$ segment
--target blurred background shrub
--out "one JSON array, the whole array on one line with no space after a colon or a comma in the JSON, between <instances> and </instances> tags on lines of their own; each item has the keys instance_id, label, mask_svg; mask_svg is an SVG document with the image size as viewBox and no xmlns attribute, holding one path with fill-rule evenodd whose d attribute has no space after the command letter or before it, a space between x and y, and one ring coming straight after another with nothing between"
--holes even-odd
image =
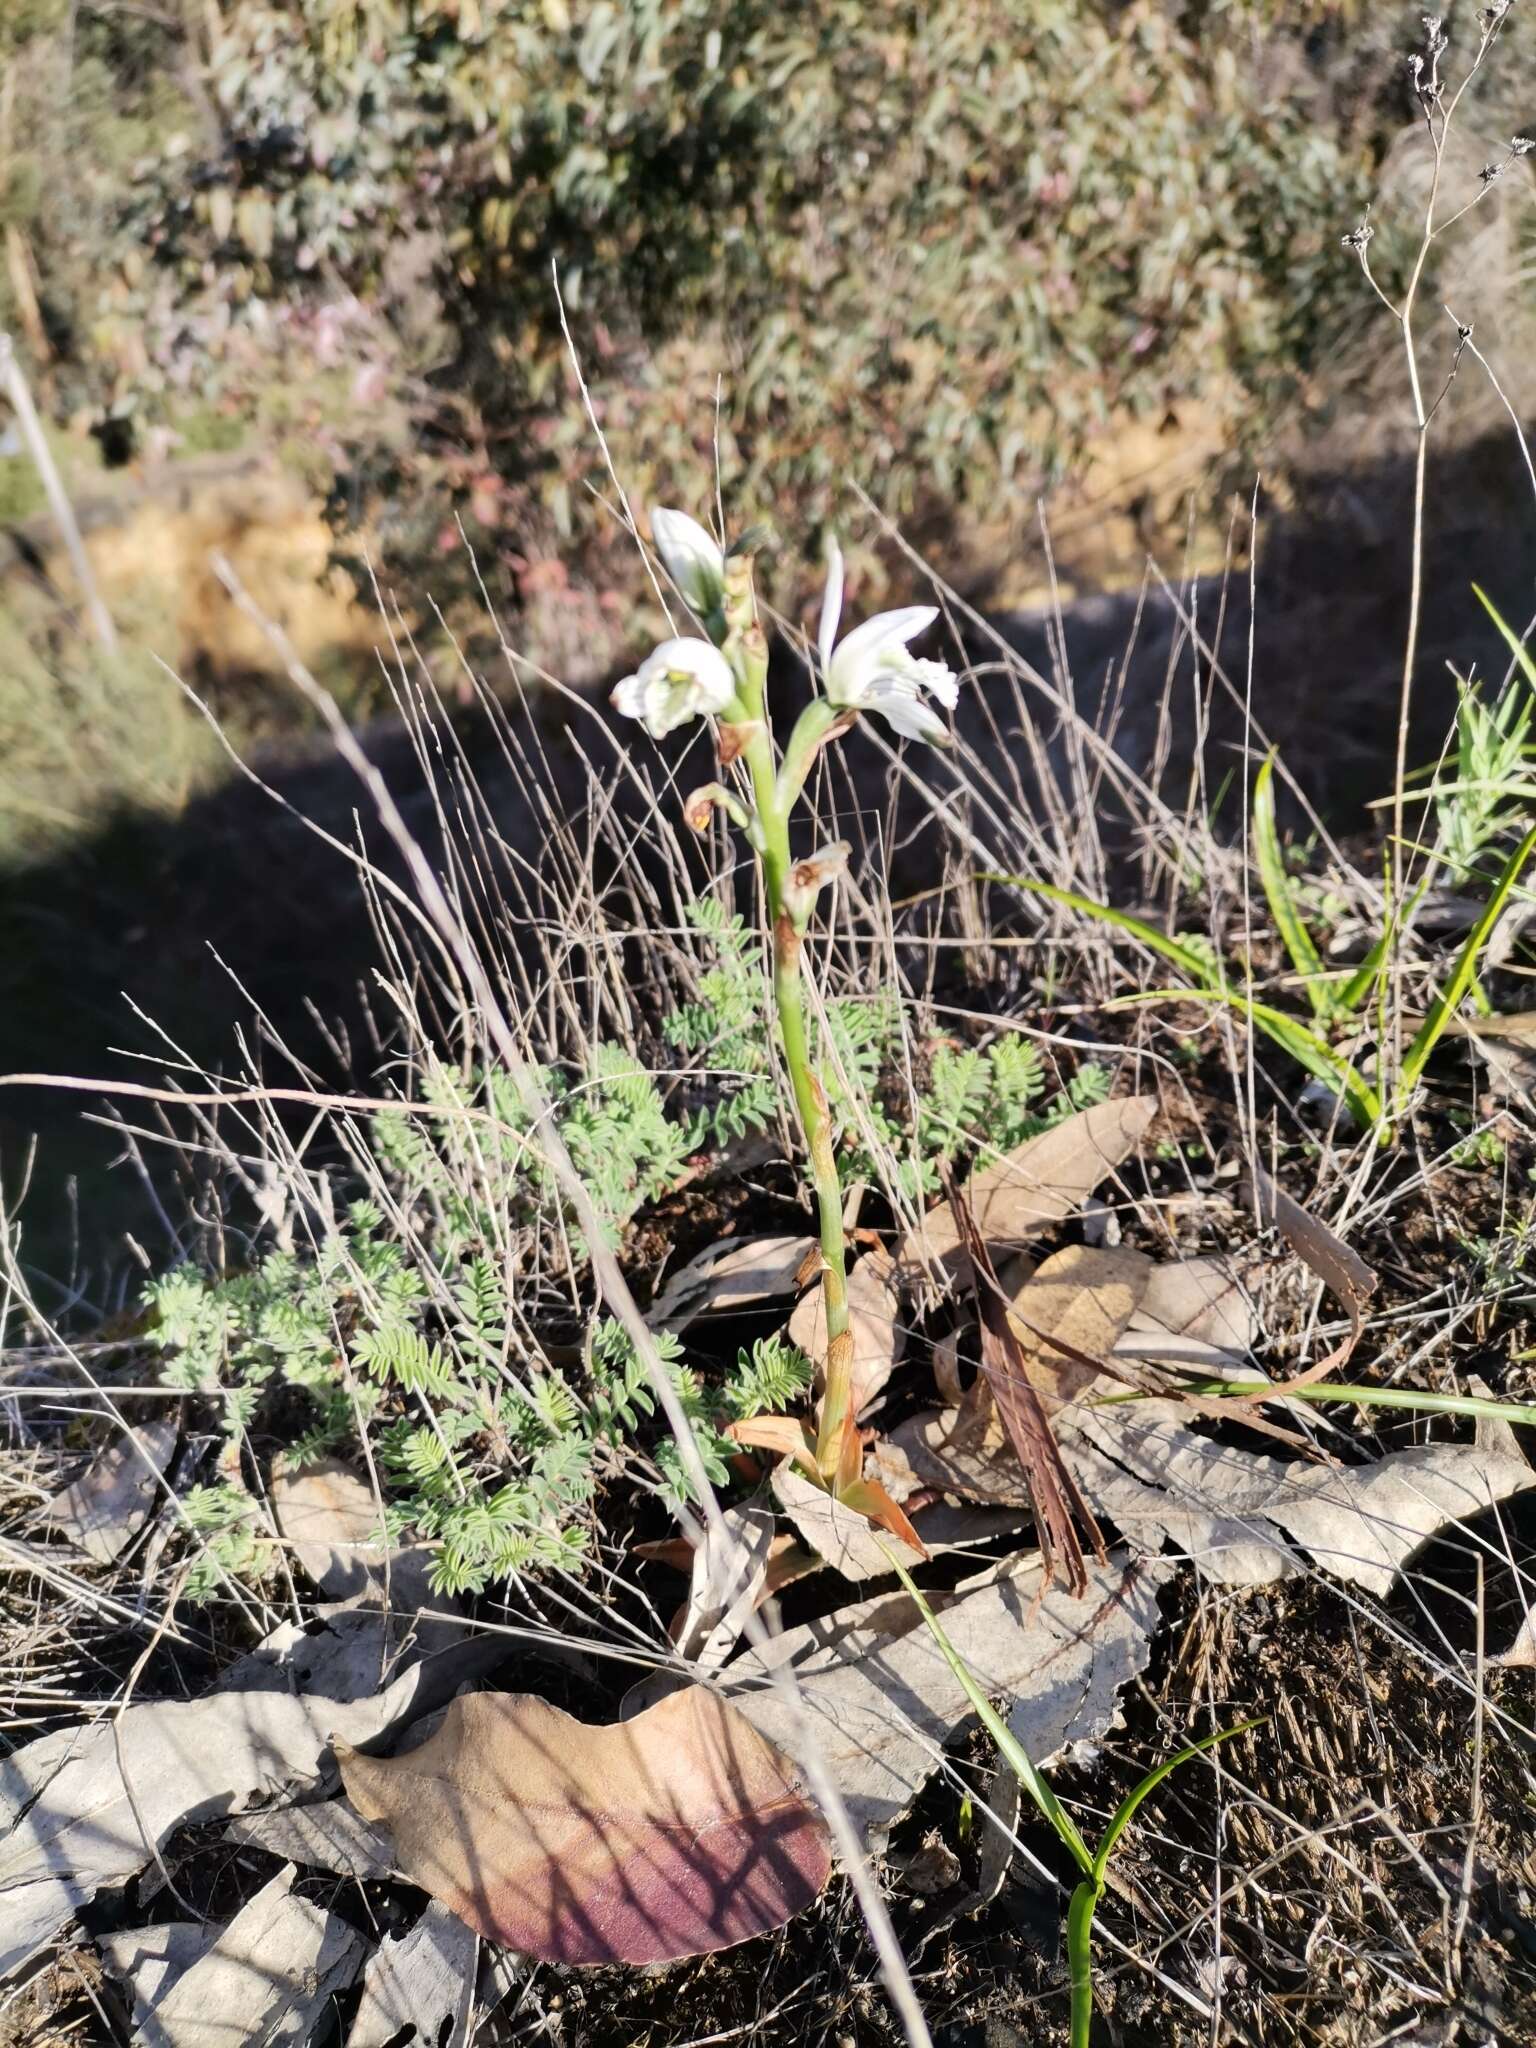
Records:
<instances>
[{"instance_id":1,"label":"blurred background shrub","mask_svg":"<svg viewBox=\"0 0 1536 2048\"><path fill-rule=\"evenodd\" d=\"M1107 420L1208 396L1251 442L1361 301L1337 237L1362 209L1377 155L1405 108L1359 7L1136 0L733 0L240 0L163 0L155 8L27 0L1 26L0 209L13 232L2 318L24 328L30 271L60 400L121 455L164 429L190 448L235 447L258 419L353 517L384 495L407 539L416 477L434 458L478 524L504 534L547 521L560 540L589 527L603 472L567 364L550 276L558 274L621 473L634 494L694 500L718 442L723 484L739 504L786 509L809 547L842 479L856 477L894 514L1023 508Z\"/></svg>"}]
</instances>

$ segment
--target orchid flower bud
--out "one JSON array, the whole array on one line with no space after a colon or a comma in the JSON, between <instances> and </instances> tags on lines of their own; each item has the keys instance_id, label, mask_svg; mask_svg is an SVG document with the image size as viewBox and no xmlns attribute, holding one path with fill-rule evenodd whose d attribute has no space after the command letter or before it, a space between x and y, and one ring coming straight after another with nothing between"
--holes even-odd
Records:
<instances>
[{"instance_id":1,"label":"orchid flower bud","mask_svg":"<svg viewBox=\"0 0 1536 2048\"><path fill-rule=\"evenodd\" d=\"M652 539L664 567L690 609L702 621L708 621L722 611L725 586L725 560L721 549L706 529L688 514L678 510L656 507L650 513Z\"/></svg>"},{"instance_id":2,"label":"orchid flower bud","mask_svg":"<svg viewBox=\"0 0 1536 2048\"><path fill-rule=\"evenodd\" d=\"M783 903L796 931L804 932L814 909L820 891L846 871L851 852L848 842L838 841L818 848L810 857L792 864L783 889Z\"/></svg>"}]
</instances>

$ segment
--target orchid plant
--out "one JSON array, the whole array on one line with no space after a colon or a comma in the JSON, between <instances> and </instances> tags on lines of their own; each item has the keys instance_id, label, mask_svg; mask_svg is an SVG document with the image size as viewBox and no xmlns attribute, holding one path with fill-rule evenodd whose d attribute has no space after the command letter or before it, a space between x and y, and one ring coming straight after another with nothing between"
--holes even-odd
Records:
<instances>
[{"instance_id":1,"label":"orchid plant","mask_svg":"<svg viewBox=\"0 0 1536 2048\"><path fill-rule=\"evenodd\" d=\"M804 940L821 893L845 870L850 848L838 841L796 859L791 846L791 818L820 747L851 730L861 713L881 716L901 737L942 744L949 734L942 715L957 704L958 680L943 662L914 657L909 647L939 616L931 605L879 613L838 638L845 595L842 551L832 542L816 646L819 692L801 714L781 751L776 744L766 701L768 646L756 606L750 553L723 550L699 522L681 511L656 507L651 514L651 535L662 565L700 631L663 640L613 692L613 705L658 739L699 717L714 719L721 772L734 775L734 789L719 780L696 789L685 802L688 823L703 832L717 807L741 830L760 863L769 930L773 993L781 1045L816 1196L828 1349L814 1426L787 1416L758 1417L732 1426L736 1440L792 1458L837 1499L922 1549L902 1511L878 1484L863 1478L863 1450L851 1399L853 1342L849 1327L842 1193L826 1093L813 1061L806 1021Z\"/></svg>"}]
</instances>

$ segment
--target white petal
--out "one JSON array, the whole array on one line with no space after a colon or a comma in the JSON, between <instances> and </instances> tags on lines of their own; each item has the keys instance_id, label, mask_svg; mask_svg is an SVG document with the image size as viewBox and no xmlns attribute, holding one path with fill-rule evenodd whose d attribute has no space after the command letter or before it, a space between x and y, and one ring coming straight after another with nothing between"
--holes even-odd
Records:
<instances>
[{"instance_id":1,"label":"white petal","mask_svg":"<svg viewBox=\"0 0 1536 2048\"><path fill-rule=\"evenodd\" d=\"M697 709L690 686L679 683L665 673L658 673L647 683L645 723L652 736L659 740L676 727L690 721Z\"/></svg>"},{"instance_id":2,"label":"white petal","mask_svg":"<svg viewBox=\"0 0 1536 2048\"><path fill-rule=\"evenodd\" d=\"M900 648L932 624L938 615L935 607L908 607L876 615L855 628L843 639L827 668L827 695L832 701L852 705L864 702L871 680L881 666L880 656L888 650Z\"/></svg>"},{"instance_id":3,"label":"white petal","mask_svg":"<svg viewBox=\"0 0 1536 2048\"><path fill-rule=\"evenodd\" d=\"M661 642L641 666L640 675L648 680L654 675L687 677L696 687L700 708L712 711L723 709L736 694L735 677L725 656L710 642L691 636L678 636Z\"/></svg>"},{"instance_id":4,"label":"white petal","mask_svg":"<svg viewBox=\"0 0 1536 2048\"><path fill-rule=\"evenodd\" d=\"M865 709L884 718L899 735L917 740L944 744L948 738L947 729L938 714L915 693L894 685L877 684L872 688L865 701Z\"/></svg>"},{"instance_id":5,"label":"white petal","mask_svg":"<svg viewBox=\"0 0 1536 2048\"><path fill-rule=\"evenodd\" d=\"M622 716L633 719L642 718L645 714L646 685L639 674L633 674L622 679L611 693L610 702Z\"/></svg>"},{"instance_id":6,"label":"white petal","mask_svg":"<svg viewBox=\"0 0 1536 2048\"><path fill-rule=\"evenodd\" d=\"M845 579L843 554L835 538L830 538L827 547L827 579L821 607L818 632L818 649L824 673L830 668L842 609Z\"/></svg>"},{"instance_id":7,"label":"white petal","mask_svg":"<svg viewBox=\"0 0 1536 2048\"><path fill-rule=\"evenodd\" d=\"M911 606L877 614L862 623L848 634L837 651L839 657L849 655L861 660L895 643L904 646L934 623L938 616L938 608L930 606Z\"/></svg>"},{"instance_id":8,"label":"white petal","mask_svg":"<svg viewBox=\"0 0 1536 2048\"><path fill-rule=\"evenodd\" d=\"M952 710L957 706L959 691L959 680L944 662L921 660L903 654L898 672L934 697L948 709Z\"/></svg>"}]
</instances>

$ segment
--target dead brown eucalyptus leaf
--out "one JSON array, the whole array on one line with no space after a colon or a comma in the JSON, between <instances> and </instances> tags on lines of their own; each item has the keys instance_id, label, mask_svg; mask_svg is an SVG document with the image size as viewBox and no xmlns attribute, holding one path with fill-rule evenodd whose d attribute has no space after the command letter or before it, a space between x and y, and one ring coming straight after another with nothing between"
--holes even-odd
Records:
<instances>
[{"instance_id":1,"label":"dead brown eucalyptus leaf","mask_svg":"<svg viewBox=\"0 0 1536 2048\"><path fill-rule=\"evenodd\" d=\"M980 1163L967 1179L964 1191L980 1237L990 1248L1011 1249L1025 1245L1051 1225L1074 1213L1093 1190L1132 1155L1153 1121L1158 1105L1154 1096L1135 1096L1099 1103L1066 1118L1003 1157ZM953 1270L961 1263L962 1237L950 1208L936 1207L901 1242L896 1261L903 1274L920 1274L926 1263L942 1261Z\"/></svg>"},{"instance_id":2,"label":"dead brown eucalyptus leaf","mask_svg":"<svg viewBox=\"0 0 1536 2048\"><path fill-rule=\"evenodd\" d=\"M127 1547L150 1513L178 1440L178 1426L174 1420L160 1419L129 1432L99 1455L71 1486L51 1500L41 1512L50 1531L71 1541L98 1563L111 1563Z\"/></svg>"},{"instance_id":3,"label":"dead brown eucalyptus leaf","mask_svg":"<svg viewBox=\"0 0 1536 2048\"><path fill-rule=\"evenodd\" d=\"M1247 1192L1260 1224L1275 1224L1292 1249L1344 1307L1351 1324L1345 1340L1303 1372L1286 1381L1258 1386L1254 1392L1224 1397L1239 1402L1276 1399L1345 1368L1364 1328L1364 1308L1378 1281L1375 1272L1327 1226L1276 1185L1257 1160L1251 1168Z\"/></svg>"},{"instance_id":4,"label":"dead brown eucalyptus leaf","mask_svg":"<svg viewBox=\"0 0 1536 2048\"><path fill-rule=\"evenodd\" d=\"M1013 1294L1007 1321L1018 1343L1028 1377L1048 1408L1058 1408L1076 1399L1103 1377L1102 1367L1145 1298L1155 1270L1152 1259L1131 1249L1071 1245L1043 1261Z\"/></svg>"},{"instance_id":5,"label":"dead brown eucalyptus leaf","mask_svg":"<svg viewBox=\"0 0 1536 2048\"><path fill-rule=\"evenodd\" d=\"M345 1791L363 1817L389 1827L402 1870L481 1935L546 1961L568 1964L652 1963L712 1952L781 1926L816 1898L830 1874L829 1837L820 1816L804 1800L789 1761L735 1708L702 1686L667 1695L629 1721L594 1727L531 1695L472 1694L453 1700L439 1728L418 1747L392 1759L340 1753Z\"/></svg>"}]
</instances>

